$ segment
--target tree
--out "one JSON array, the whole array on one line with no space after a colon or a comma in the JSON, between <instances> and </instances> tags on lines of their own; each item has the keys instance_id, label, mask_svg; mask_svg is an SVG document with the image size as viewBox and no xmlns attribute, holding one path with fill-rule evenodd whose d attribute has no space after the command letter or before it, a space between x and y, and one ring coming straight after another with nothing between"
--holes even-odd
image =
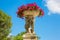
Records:
<instances>
[{"instance_id":1,"label":"tree","mask_svg":"<svg viewBox=\"0 0 60 40\"><path fill-rule=\"evenodd\" d=\"M23 36L22 38L23 34L27 33L26 32L22 32L20 33L13 38L13 40L23 40Z\"/></svg>"},{"instance_id":2,"label":"tree","mask_svg":"<svg viewBox=\"0 0 60 40\"><path fill-rule=\"evenodd\" d=\"M11 21L11 17L6 14L6 13L1 10L0 11L0 40L4 40L5 39L6 40L6 38L11 31L10 29L12 24Z\"/></svg>"}]
</instances>

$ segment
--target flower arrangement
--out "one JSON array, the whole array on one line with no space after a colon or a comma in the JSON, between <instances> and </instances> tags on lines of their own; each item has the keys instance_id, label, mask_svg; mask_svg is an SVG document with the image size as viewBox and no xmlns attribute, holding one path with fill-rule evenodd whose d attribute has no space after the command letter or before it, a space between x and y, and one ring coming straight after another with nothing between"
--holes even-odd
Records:
<instances>
[{"instance_id":1,"label":"flower arrangement","mask_svg":"<svg viewBox=\"0 0 60 40\"><path fill-rule=\"evenodd\" d=\"M43 10L36 5L36 3L32 3L32 4L23 5L20 7L18 9L17 14L19 18L20 16L20 18L24 17L24 13L23 12L27 10L31 10L29 11L35 10L39 10L39 15L37 16L43 16L44 14Z\"/></svg>"}]
</instances>

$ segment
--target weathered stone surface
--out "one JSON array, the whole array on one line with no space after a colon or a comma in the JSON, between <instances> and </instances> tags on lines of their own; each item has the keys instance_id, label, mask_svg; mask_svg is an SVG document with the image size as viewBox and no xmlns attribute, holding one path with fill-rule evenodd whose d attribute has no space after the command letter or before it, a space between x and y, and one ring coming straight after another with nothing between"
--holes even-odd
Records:
<instances>
[{"instance_id":1,"label":"weathered stone surface","mask_svg":"<svg viewBox=\"0 0 60 40\"><path fill-rule=\"evenodd\" d=\"M35 33L27 33L23 35L23 40L38 40L38 39Z\"/></svg>"}]
</instances>

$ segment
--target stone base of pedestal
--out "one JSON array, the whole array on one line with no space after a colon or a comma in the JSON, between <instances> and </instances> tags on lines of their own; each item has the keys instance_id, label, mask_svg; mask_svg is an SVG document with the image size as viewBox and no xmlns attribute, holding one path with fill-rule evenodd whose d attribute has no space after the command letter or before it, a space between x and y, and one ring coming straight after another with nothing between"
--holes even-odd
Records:
<instances>
[{"instance_id":1,"label":"stone base of pedestal","mask_svg":"<svg viewBox=\"0 0 60 40\"><path fill-rule=\"evenodd\" d=\"M38 39L35 33L27 33L23 35L23 40L38 40Z\"/></svg>"}]
</instances>

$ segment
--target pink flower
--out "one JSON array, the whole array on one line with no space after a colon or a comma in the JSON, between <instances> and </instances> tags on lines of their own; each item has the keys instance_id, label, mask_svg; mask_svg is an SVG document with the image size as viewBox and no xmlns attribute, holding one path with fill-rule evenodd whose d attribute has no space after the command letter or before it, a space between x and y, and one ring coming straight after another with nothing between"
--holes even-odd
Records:
<instances>
[{"instance_id":1,"label":"pink flower","mask_svg":"<svg viewBox=\"0 0 60 40\"><path fill-rule=\"evenodd\" d=\"M41 8L40 10L42 17L44 14L43 10Z\"/></svg>"},{"instance_id":2,"label":"pink flower","mask_svg":"<svg viewBox=\"0 0 60 40\"><path fill-rule=\"evenodd\" d=\"M18 9L17 15L19 15L19 17L24 17L23 11L24 12L26 10L32 10L30 11L34 10L38 10L39 9L41 13L42 14L39 14L43 16L44 14L43 10L39 8L36 4L37 3L33 3L31 4L23 5L20 7Z\"/></svg>"}]
</instances>

